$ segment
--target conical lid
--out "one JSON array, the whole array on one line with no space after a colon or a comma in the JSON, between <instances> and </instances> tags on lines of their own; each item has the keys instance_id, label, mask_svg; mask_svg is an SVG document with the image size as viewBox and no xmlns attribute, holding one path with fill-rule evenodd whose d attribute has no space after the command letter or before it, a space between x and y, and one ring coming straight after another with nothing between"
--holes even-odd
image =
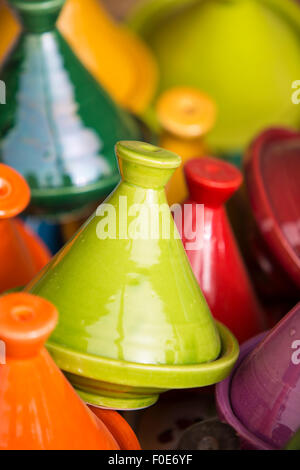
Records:
<instances>
[{"instance_id":1,"label":"conical lid","mask_svg":"<svg viewBox=\"0 0 300 470\"><path fill-rule=\"evenodd\" d=\"M188 161L184 168L190 195L183 205L184 221L182 229L182 240L194 273L204 294L214 316L231 330L241 343L262 331L264 327L264 318L237 245L226 212L225 203L229 198L240 186L242 182L242 173L232 165L220 159L209 157L203 157Z\"/></svg>"},{"instance_id":2,"label":"conical lid","mask_svg":"<svg viewBox=\"0 0 300 470\"><path fill-rule=\"evenodd\" d=\"M111 450L118 450L119 446L104 424L93 415L82 402L53 361L43 346L45 341L55 326L58 315L56 309L48 301L23 293L6 295L0 299L0 333L1 345L5 344L6 359L0 368L0 450L51 450L55 449L76 450L102 449Z\"/></svg>"},{"instance_id":3,"label":"conical lid","mask_svg":"<svg viewBox=\"0 0 300 470\"><path fill-rule=\"evenodd\" d=\"M0 163L0 257L1 261L0 266L0 292L26 285L47 263L50 259L50 255L44 244L19 220L14 217L23 211L27 206L30 200L30 190L24 178L11 168Z\"/></svg>"},{"instance_id":4,"label":"conical lid","mask_svg":"<svg viewBox=\"0 0 300 470\"><path fill-rule=\"evenodd\" d=\"M66 42L54 26L64 0L44 0L35 1L11 0L11 4L15 7L22 19L24 30L14 50L5 63L0 78L6 83L7 104L1 108L0 123L0 160L18 170L29 182L32 194L32 206L44 212L54 214L76 210L108 194L119 181L119 175L113 152L114 143L121 138L140 138L140 132L132 118L118 107L79 61Z\"/></svg>"},{"instance_id":5,"label":"conical lid","mask_svg":"<svg viewBox=\"0 0 300 470\"><path fill-rule=\"evenodd\" d=\"M157 388L185 387L188 374L187 368L191 367L190 378L195 385L201 385L203 379L196 378L198 369L222 360L220 336L207 304L194 277L166 201L164 186L181 160L177 155L149 144L128 141L119 143L116 148L123 181L75 236L26 290L46 298L54 303L60 311L59 323L49 342L49 347L62 369L82 377L70 377L79 389L87 388L82 382L89 375L97 362L99 372L104 363L112 373L120 367L118 380L125 384L130 384L130 367L134 372L134 385L146 386L151 377L144 378L148 370L154 365L158 370L153 373L151 387L161 382L160 374L164 365L169 370L169 376L165 378L164 386ZM80 373L76 363L83 355L87 361L87 366L82 364ZM174 378L173 373L180 367L182 376ZM233 357L236 352L236 344L231 342ZM223 372L222 365L218 363L215 371ZM215 381L212 374L208 380Z\"/></svg>"},{"instance_id":6,"label":"conical lid","mask_svg":"<svg viewBox=\"0 0 300 470\"><path fill-rule=\"evenodd\" d=\"M232 378L230 396L234 414L250 433L275 448L282 448L297 430L300 425L300 322L300 302L296 307L251 351L238 367Z\"/></svg>"},{"instance_id":7,"label":"conical lid","mask_svg":"<svg viewBox=\"0 0 300 470\"><path fill-rule=\"evenodd\" d=\"M58 28L75 53L86 67L119 104L141 114L148 106L155 92L158 72L156 63L148 47L133 33L115 22L105 10L99 0L67 0L59 19ZM21 28L13 13L4 0L0 0L0 29L1 33L0 50L0 66L16 39ZM122 69L122 80L120 80L120 69Z\"/></svg>"}]
</instances>

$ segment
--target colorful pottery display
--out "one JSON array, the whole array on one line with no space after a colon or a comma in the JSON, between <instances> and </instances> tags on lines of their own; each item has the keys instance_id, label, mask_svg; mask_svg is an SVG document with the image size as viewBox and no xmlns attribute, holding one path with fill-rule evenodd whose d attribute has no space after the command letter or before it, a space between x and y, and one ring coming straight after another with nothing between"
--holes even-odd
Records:
<instances>
[{"instance_id":1,"label":"colorful pottery display","mask_svg":"<svg viewBox=\"0 0 300 470\"><path fill-rule=\"evenodd\" d=\"M223 154L239 152L247 146L252 138L264 128L275 125L298 126L300 121L300 107L292 103L292 83L300 77L300 7L294 0L167 0L149 0L139 4L129 19L129 25L144 39L154 52L158 62L161 76L160 91L176 86L189 86L196 87L207 93L215 100L218 110L218 120L209 137L209 142L215 150Z\"/></svg>"},{"instance_id":2,"label":"colorful pottery display","mask_svg":"<svg viewBox=\"0 0 300 470\"><path fill-rule=\"evenodd\" d=\"M236 430L242 440L244 447L249 449L272 450L283 448L300 426L300 347L300 302L296 307L273 328L269 334L264 333L250 340L242 346L240 357L235 369L229 378L222 383L217 385L217 403L221 417Z\"/></svg>"},{"instance_id":3,"label":"colorful pottery display","mask_svg":"<svg viewBox=\"0 0 300 470\"><path fill-rule=\"evenodd\" d=\"M183 166L185 162L194 157L199 157L204 155L206 151L206 147L204 141L206 134L213 128L216 118L216 108L214 102L206 95L195 89L186 87L175 87L162 94L158 101L156 106L157 116L162 129L162 134L160 140L160 146L176 153L180 155L182 159L181 167L177 169L166 187L167 198L170 205L182 202L188 195L183 172Z\"/></svg>"},{"instance_id":4,"label":"colorful pottery display","mask_svg":"<svg viewBox=\"0 0 300 470\"><path fill-rule=\"evenodd\" d=\"M109 428L86 407L57 367L44 347L44 343L56 325L58 314L55 308L46 300L24 293L4 295L0 300L0 338L6 346L6 363L0 366L0 450L116 450L120 448Z\"/></svg>"},{"instance_id":5,"label":"colorful pottery display","mask_svg":"<svg viewBox=\"0 0 300 470\"><path fill-rule=\"evenodd\" d=\"M189 160L184 169L190 196L182 205L182 238L185 249L195 276L204 294L210 308L215 318L225 324L235 335L241 343L262 331L264 325L263 314L252 287L226 214L225 203L239 187L242 182L242 175L238 169L226 162L210 157Z\"/></svg>"},{"instance_id":6,"label":"colorful pottery display","mask_svg":"<svg viewBox=\"0 0 300 470\"><path fill-rule=\"evenodd\" d=\"M157 83L157 67L150 51L131 31L117 25L107 13L98 0L67 0L58 23L58 28L68 42L75 53L86 67L109 93L123 106L128 108L137 113L144 112L154 95ZM0 0L0 29L1 33L0 56L0 63L3 59L20 31L20 27L4 0ZM122 80L120 80L120 70L122 70Z\"/></svg>"},{"instance_id":7,"label":"colorful pottery display","mask_svg":"<svg viewBox=\"0 0 300 470\"><path fill-rule=\"evenodd\" d=\"M14 170L6 165L0 164L0 268L0 293L12 289L26 285L50 260L50 254L45 246L31 230L15 217L21 213L27 206L30 200L30 190L25 180Z\"/></svg>"},{"instance_id":8,"label":"colorful pottery display","mask_svg":"<svg viewBox=\"0 0 300 470\"><path fill-rule=\"evenodd\" d=\"M140 142L124 141L117 144L116 149L122 178L122 182L81 229L27 288L28 292L37 294L53 302L60 311L59 323L48 343L48 348L58 365L65 373L85 401L91 404L112 408L125 409L146 407L156 402L160 393L169 389L198 387L215 383L226 377L236 360L238 353L238 344L232 334L221 323L215 323L201 291L193 274L167 204L164 187L174 171L182 163L176 154L152 145Z\"/></svg>"},{"instance_id":9,"label":"colorful pottery display","mask_svg":"<svg viewBox=\"0 0 300 470\"><path fill-rule=\"evenodd\" d=\"M288 297L293 294L299 298L300 286L300 237L299 233L300 207L300 134L289 130L277 128L265 131L254 141L247 152L245 165L246 183L252 212L254 216L258 230L252 226L250 215L248 219L247 226L248 241L251 247L251 261L256 260L254 271L259 281L258 286L262 292L270 297L284 296Z\"/></svg>"},{"instance_id":10,"label":"colorful pottery display","mask_svg":"<svg viewBox=\"0 0 300 470\"><path fill-rule=\"evenodd\" d=\"M3 67L0 77L6 84L7 104L1 108L0 121L0 160L18 170L27 180L31 188L32 198L32 207L46 213L56 214L77 210L107 195L119 181L119 172L114 158L113 147L116 141L121 138L136 138L140 136L140 132L136 124L129 115L121 111L79 61L54 25L65 0L28 1L22 0L11 0L10 4L14 6L21 18L24 25L24 32L20 37L16 46Z\"/></svg>"}]
</instances>

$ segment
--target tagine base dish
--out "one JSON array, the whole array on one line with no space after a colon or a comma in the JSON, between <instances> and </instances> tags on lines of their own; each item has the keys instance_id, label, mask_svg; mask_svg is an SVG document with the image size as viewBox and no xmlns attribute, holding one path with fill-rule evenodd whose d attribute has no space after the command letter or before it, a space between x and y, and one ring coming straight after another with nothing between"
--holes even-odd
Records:
<instances>
[{"instance_id":1,"label":"tagine base dish","mask_svg":"<svg viewBox=\"0 0 300 470\"><path fill-rule=\"evenodd\" d=\"M211 385L224 380L230 372L239 354L239 346L237 341L229 330L223 325L216 322L222 344L222 349L219 358L209 363L177 366L167 365L157 365L138 363L132 363L92 356L69 350L61 346L49 342L47 346L50 353L59 367L66 375L83 399L94 406L124 410L129 409L141 409L152 405L157 401L159 394L171 389L180 389L201 387Z\"/></svg>"},{"instance_id":2,"label":"tagine base dish","mask_svg":"<svg viewBox=\"0 0 300 470\"><path fill-rule=\"evenodd\" d=\"M236 370L242 362L265 337L269 333L266 331L245 342L241 347L240 355L234 369L228 378L216 386L216 394L217 406L220 418L225 421L236 430L241 439L243 448L254 450L275 450L271 445L256 436L249 430L245 426L234 413L232 408L230 396L231 392L231 383Z\"/></svg>"}]
</instances>

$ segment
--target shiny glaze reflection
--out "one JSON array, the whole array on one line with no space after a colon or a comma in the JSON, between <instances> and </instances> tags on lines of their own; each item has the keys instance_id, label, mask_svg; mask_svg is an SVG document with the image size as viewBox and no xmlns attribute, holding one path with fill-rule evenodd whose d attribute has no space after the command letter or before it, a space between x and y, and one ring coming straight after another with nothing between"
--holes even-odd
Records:
<instances>
[{"instance_id":1,"label":"shiny glaze reflection","mask_svg":"<svg viewBox=\"0 0 300 470\"><path fill-rule=\"evenodd\" d=\"M27 289L53 301L61 314L58 326L50 339L51 344L62 345L68 349L108 358L148 364L193 364L213 361L220 354L220 340L211 313L195 279L184 251L180 238L175 236L174 223L168 208L166 215L171 228L171 239L163 239L161 226L158 239L121 239L124 223L119 221L124 217L129 231L133 224L142 230L147 222L143 210L140 215L134 214L134 204L142 204L144 209L157 204L157 210L168 204L161 184L155 189L142 187L123 181L105 202L111 204L117 216L115 239L100 240L97 236L100 224L108 220L106 211L99 216L101 207L72 240L54 259L43 273ZM165 182L167 172L169 178L173 170L149 168L156 184L159 177ZM124 211L122 197L127 197L128 217ZM141 172L143 179L148 168L141 166Z\"/></svg>"},{"instance_id":2,"label":"shiny glaze reflection","mask_svg":"<svg viewBox=\"0 0 300 470\"><path fill-rule=\"evenodd\" d=\"M299 303L243 361L233 376L231 388L231 401L234 413L238 417L248 430L252 431L256 436L278 449L282 448L297 430L300 425L300 366L292 361L292 354L296 351L292 347L293 342L300 339L300 303Z\"/></svg>"},{"instance_id":3,"label":"shiny glaze reflection","mask_svg":"<svg viewBox=\"0 0 300 470\"><path fill-rule=\"evenodd\" d=\"M54 203L55 210L78 208L109 193L120 179L114 155L113 146L117 140L124 138L138 138L140 133L135 123L127 113L121 111L79 61L50 20L48 30L42 33L30 32L22 34L14 50L4 65L0 78L6 83L7 93L7 105L2 107L0 117L0 130L1 136L0 159L18 170L27 180L31 186L33 202L49 211ZM37 3L37 9L42 7Z\"/></svg>"}]
</instances>

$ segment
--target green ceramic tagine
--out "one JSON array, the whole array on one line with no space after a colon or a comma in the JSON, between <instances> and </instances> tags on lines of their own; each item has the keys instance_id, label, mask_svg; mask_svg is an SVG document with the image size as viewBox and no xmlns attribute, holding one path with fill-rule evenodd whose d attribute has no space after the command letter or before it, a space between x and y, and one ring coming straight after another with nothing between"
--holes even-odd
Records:
<instances>
[{"instance_id":1,"label":"green ceramic tagine","mask_svg":"<svg viewBox=\"0 0 300 470\"><path fill-rule=\"evenodd\" d=\"M11 0L10 3L19 15L24 27L24 31L0 73L0 79L6 83L6 105L1 106L0 121L0 161L17 169L27 180L31 188L33 207L47 214L54 214L78 209L107 195L119 181L119 174L113 151L114 143L121 138L140 138L140 131L131 117L119 108L83 66L74 54L55 26L56 21L65 0Z\"/></svg>"},{"instance_id":2,"label":"green ceramic tagine","mask_svg":"<svg viewBox=\"0 0 300 470\"><path fill-rule=\"evenodd\" d=\"M193 274L167 203L164 187L181 160L176 154L145 143L124 141L117 144L116 151L122 176L121 183L73 238L27 288L28 292L34 293L52 301L60 312L59 324L48 344L49 351L85 401L95 405L120 409L142 408L155 403L160 393L169 389L198 387L216 383L226 377L238 357L238 344L234 337L223 325L215 323L203 295Z\"/></svg>"},{"instance_id":3,"label":"green ceramic tagine","mask_svg":"<svg viewBox=\"0 0 300 470\"><path fill-rule=\"evenodd\" d=\"M300 123L300 107L292 103L293 82L300 77L300 6L293 0L147 0L138 5L129 20L129 25L144 38L153 51L158 61L161 75L160 92L174 86L189 86L196 87L210 95L216 102L218 110L218 119L215 127L208 137L208 143L216 151L226 156L235 156L240 154L256 134L265 128L279 125L298 127Z\"/></svg>"}]
</instances>

